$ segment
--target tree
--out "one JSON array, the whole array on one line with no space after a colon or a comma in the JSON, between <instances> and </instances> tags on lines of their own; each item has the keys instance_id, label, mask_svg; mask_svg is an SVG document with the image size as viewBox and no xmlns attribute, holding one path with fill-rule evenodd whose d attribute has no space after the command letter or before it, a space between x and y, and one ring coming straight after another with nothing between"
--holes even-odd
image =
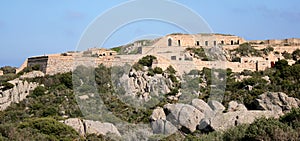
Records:
<instances>
[{"instance_id":1,"label":"tree","mask_svg":"<svg viewBox=\"0 0 300 141\"><path fill-rule=\"evenodd\" d=\"M14 67L9 66L5 66L1 68L0 69L1 70L2 70L4 74L15 73L16 72L16 68Z\"/></svg>"},{"instance_id":2,"label":"tree","mask_svg":"<svg viewBox=\"0 0 300 141\"><path fill-rule=\"evenodd\" d=\"M297 61L300 57L300 49L296 49L292 54L292 56L293 60Z\"/></svg>"},{"instance_id":3,"label":"tree","mask_svg":"<svg viewBox=\"0 0 300 141\"><path fill-rule=\"evenodd\" d=\"M157 59L156 57L151 55L148 55L144 57L138 61L138 63L144 66L151 67L153 63L154 60Z\"/></svg>"}]
</instances>

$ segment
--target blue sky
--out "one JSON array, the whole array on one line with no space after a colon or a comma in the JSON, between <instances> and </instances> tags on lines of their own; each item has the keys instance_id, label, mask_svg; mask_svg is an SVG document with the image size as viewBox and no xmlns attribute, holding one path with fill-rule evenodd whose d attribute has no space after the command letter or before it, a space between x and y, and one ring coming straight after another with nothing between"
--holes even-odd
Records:
<instances>
[{"instance_id":1,"label":"blue sky","mask_svg":"<svg viewBox=\"0 0 300 141\"><path fill-rule=\"evenodd\" d=\"M82 34L90 23L98 16L118 5L128 1L122 0L91 0L87 1L81 0L74 1L68 0L49 0L45 1L31 0L11 0L9 1L2 1L0 5L0 66L10 65L15 66L21 65L26 58L30 56L64 52L72 50L76 50L76 46ZM300 8L299 10L300 1L296 0L242 0L177 0L175 1L191 9L201 16L210 26L214 32L233 34L243 37L248 40L261 39L269 39L276 38L276 39L293 37L300 38ZM134 40L144 35L148 35L159 36L174 32L181 32L182 30L168 24L149 21L145 23L135 23L121 29L117 32L106 42L105 46L109 47L124 44ZM175 15L181 13L178 11ZM126 16L126 12L125 14L119 16Z\"/></svg>"}]
</instances>

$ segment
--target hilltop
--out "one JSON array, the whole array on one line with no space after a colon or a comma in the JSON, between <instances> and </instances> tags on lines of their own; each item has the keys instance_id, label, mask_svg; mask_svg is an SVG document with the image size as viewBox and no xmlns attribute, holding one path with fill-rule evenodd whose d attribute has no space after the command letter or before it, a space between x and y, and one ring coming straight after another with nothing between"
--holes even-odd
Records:
<instances>
[{"instance_id":1,"label":"hilltop","mask_svg":"<svg viewBox=\"0 0 300 141\"><path fill-rule=\"evenodd\" d=\"M199 34L191 35L178 33L169 35L153 40L143 40L119 47L108 49L91 48L81 52L71 52L41 56L29 57L20 68L3 67L3 73L0 77L0 124L1 139L6 140L143 140L148 138L154 140L257 140L294 140L299 138L299 117L300 95L299 91L300 49L300 39L269 40L259 41L247 41L240 37L232 35L216 34Z\"/></svg>"}]
</instances>

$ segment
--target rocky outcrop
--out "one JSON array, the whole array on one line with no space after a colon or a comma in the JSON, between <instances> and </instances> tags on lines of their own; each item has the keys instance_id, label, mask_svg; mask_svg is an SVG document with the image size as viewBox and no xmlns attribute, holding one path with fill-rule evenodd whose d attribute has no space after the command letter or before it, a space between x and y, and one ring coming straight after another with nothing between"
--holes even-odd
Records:
<instances>
[{"instance_id":1,"label":"rocky outcrop","mask_svg":"<svg viewBox=\"0 0 300 141\"><path fill-rule=\"evenodd\" d=\"M153 121L160 120L158 119L166 120L166 116L163 109L164 108L158 107L157 108L153 110L151 117L150 115L150 120Z\"/></svg>"},{"instance_id":2,"label":"rocky outcrop","mask_svg":"<svg viewBox=\"0 0 300 141\"><path fill-rule=\"evenodd\" d=\"M177 127L177 128L182 130L182 131L187 133L195 131L198 124L199 124L200 120L204 118L204 114L194 107L190 105L184 104L168 104L164 106L164 108L167 112L169 114L165 114L167 115L167 120L169 121Z\"/></svg>"},{"instance_id":3,"label":"rocky outcrop","mask_svg":"<svg viewBox=\"0 0 300 141\"><path fill-rule=\"evenodd\" d=\"M8 82L12 84L13 84L13 88L3 91L0 90L0 111L2 111L6 109L7 107L11 105L11 103L18 103L24 99L29 95L30 91L34 90L39 84L34 82L30 82L24 81L17 79L13 80Z\"/></svg>"},{"instance_id":4,"label":"rocky outcrop","mask_svg":"<svg viewBox=\"0 0 300 141\"><path fill-rule=\"evenodd\" d=\"M205 117L209 117L213 115L210 115L214 112L213 111L209 105L204 101L200 99L193 99L191 103L191 105L195 107L197 109L204 114Z\"/></svg>"},{"instance_id":5,"label":"rocky outcrop","mask_svg":"<svg viewBox=\"0 0 300 141\"><path fill-rule=\"evenodd\" d=\"M288 112L293 108L298 108L300 105L300 101L299 99L287 96L285 93L279 92L268 92L259 96L254 102L255 105L257 109L262 110L275 111L275 112L283 114Z\"/></svg>"},{"instance_id":6,"label":"rocky outcrop","mask_svg":"<svg viewBox=\"0 0 300 141\"><path fill-rule=\"evenodd\" d=\"M97 121L87 120L83 120L76 118L72 118L62 121L65 124L72 127L75 130L81 135L84 136L90 134L102 135L106 135L109 133L114 134L118 136L122 136L121 135L118 130L113 124L109 123L104 123Z\"/></svg>"},{"instance_id":7,"label":"rocky outcrop","mask_svg":"<svg viewBox=\"0 0 300 141\"><path fill-rule=\"evenodd\" d=\"M126 91L125 95L128 96L138 97L140 99L146 101L150 100L152 96L158 96L162 94L167 94L172 91L170 89L174 88L173 83L170 79L167 74L161 75L163 74L154 74L154 76L148 76L148 72L146 71L137 71L133 69L129 71L129 75L125 74L121 77L116 79L119 79L120 83L118 83L118 85L122 86L115 89L124 88ZM174 99L178 99L179 95L174 96L176 97L171 97ZM144 70L148 70L147 66Z\"/></svg>"},{"instance_id":8,"label":"rocky outcrop","mask_svg":"<svg viewBox=\"0 0 300 141\"><path fill-rule=\"evenodd\" d=\"M87 134L93 134L100 135L98 134L105 135L109 133L116 134L114 135L120 136L121 136L121 135L117 129L113 124L109 123L102 123L98 121L84 120L83 121L85 128L86 135Z\"/></svg>"},{"instance_id":9,"label":"rocky outcrop","mask_svg":"<svg viewBox=\"0 0 300 141\"><path fill-rule=\"evenodd\" d=\"M152 122L151 121L151 126L154 134L158 134L169 135L173 134L179 130L170 122L166 120L160 119Z\"/></svg>"},{"instance_id":10,"label":"rocky outcrop","mask_svg":"<svg viewBox=\"0 0 300 141\"><path fill-rule=\"evenodd\" d=\"M254 111L238 111L225 113L221 114L217 114L213 117L210 118L209 123L209 128L210 128L217 131L225 131L225 130L238 125L243 124L248 124L252 123L255 119L263 117L268 118L273 117L278 118L279 116L278 114L272 111L258 111L252 110ZM200 125L202 124L204 123L200 123ZM207 128L206 126L205 128Z\"/></svg>"},{"instance_id":11,"label":"rocky outcrop","mask_svg":"<svg viewBox=\"0 0 300 141\"><path fill-rule=\"evenodd\" d=\"M225 113L225 108L220 102L216 101L210 101L207 103L202 100L198 99L192 99L191 105L185 104L166 104L163 111L161 108L156 108L151 116L151 124L154 134L162 134L171 133L171 131L176 131L174 127L186 133L194 132L195 130L212 131L223 131L237 125L244 124L248 124L253 123L255 119L264 117L267 118L278 118L284 113L288 112L293 108L298 108L300 105L300 101L296 98L289 97L283 93L266 93L261 95L256 100L257 110L248 110L244 105L234 101L229 102L228 108Z\"/></svg>"},{"instance_id":12,"label":"rocky outcrop","mask_svg":"<svg viewBox=\"0 0 300 141\"><path fill-rule=\"evenodd\" d=\"M228 110L226 111L230 112L241 111L247 111L247 108L244 106L246 105L240 104L239 103L235 101L231 101L230 103L229 101Z\"/></svg>"},{"instance_id":13,"label":"rocky outcrop","mask_svg":"<svg viewBox=\"0 0 300 141\"><path fill-rule=\"evenodd\" d=\"M42 72L40 71L34 71L26 73L21 76L20 75L20 79L30 78L43 77L46 75Z\"/></svg>"},{"instance_id":14,"label":"rocky outcrop","mask_svg":"<svg viewBox=\"0 0 300 141\"><path fill-rule=\"evenodd\" d=\"M76 118L72 118L68 119L62 122L65 124L72 127L73 129L79 133L79 135L83 136L85 135L85 131L83 123L80 119Z\"/></svg>"}]
</instances>

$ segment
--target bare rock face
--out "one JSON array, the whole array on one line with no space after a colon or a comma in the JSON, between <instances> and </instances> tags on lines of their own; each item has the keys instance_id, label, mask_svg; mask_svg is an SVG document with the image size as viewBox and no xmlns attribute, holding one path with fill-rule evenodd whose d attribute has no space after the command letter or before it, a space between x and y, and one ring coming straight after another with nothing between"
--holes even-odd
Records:
<instances>
[{"instance_id":1,"label":"bare rock face","mask_svg":"<svg viewBox=\"0 0 300 141\"><path fill-rule=\"evenodd\" d=\"M229 101L228 112L243 111L247 111L247 108L244 106L246 105L240 104L239 103L235 101L231 101L230 103Z\"/></svg>"},{"instance_id":2,"label":"bare rock face","mask_svg":"<svg viewBox=\"0 0 300 141\"><path fill-rule=\"evenodd\" d=\"M105 135L109 133L116 134L114 135L120 136L121 136L121 135L117 129L113 124L109 123L102 123L98 121L84 120L83 121L83 122L85 126L86 134L93 134L100 135L98 134Z\"/></svg>"},{"instance_id":3,"label":"bare rock face","mask_svg":"<svg viewBox=\"0 0 300 141\"><path fill-rule=\"evenodd\" d=\"M84 136L85 134L84 126L82 121L80 119L76 118L72 118L68 119L62 122L65 124L72 127L76 131L80 134L78 135Z\"/></svg>"},{"instance_id":4,"label":"bare rock face","mask_svg":"<svg viewBox=\"0 0 300 141\"><path fill-rule=\"evenodd\" d=\"M161 119L151 122L151 126L154 134L157 134L170 135L178 131L176 127L170 122L166 120Z\"/></svg>"},{"instance_id":5,"label":"bare rock face","mask_svg":"<svg viewBox=\"0 0 300 141\"><path fill-rule=\"evenodd\" d=\"M257 109L262 110L266 110L280 112L285 113L289 112L292 108L298 108L300 105L300 100L296 98L290 97L288 97L285 93L279 92L276 93L268 92L259 96L259 98L254 101L255 105L256 105Z\"/></svg>"},{"instance_id":6,"label":"bare rock face","mask_svg":"<svg viewBox=\"0 0 300 141\"><path fill-rule=\"evenodd\" d=\"M33 72L29 72L25 74L24 73L21 77L20 75L20 79L30 78L43 77L46 75L42 72L40 71L31 71Z\"/></svg>"},{"instance_id":7,"label":"bare rock face","mask_svg":"<svg viewBox=\"0 0 300 141\"><path fill-rule=\"evenodd\" d=\"M150 116L150 120L155 121L160 119L165 120L166 120L166 116L164 112L163 108L159 107L155 109L154 108L152 115Z\"/></svg>"},{"instance_id":8,"label":"bare rock face","mask_svg":"<svg viewBox=\"0 0 300 141\"><path fill-rule=\"evenodd\" d=\"M80 135L84 136L88 134L105 135L106 135L109 133L116 134L114 135L120 136L122 136L121 135L118 130L113 124L109 123L102 123L98 121L86 120L82 120L78 118L72 118L68 119L61 122L69 126L70 126L77 131Z\"/></svg>"},{"instance_id":9,"label":"bare rock face","mask_svg":"<svg viewBox=\"0 0 300 141\"><path fill-rule=\"evenodd\" d=\"M167 118L168 122L169 121L179 129L180 129L184 132L188 133L189 132L193 132L195 131L197 126L201 120L202 119L204 118L204 114L194 107L190 105L184 104L168 104L164 106L164 109L168 111Z\"/></svg>"},{"instance_id":10,"label":"bare rock face","mask_svg":"<svg viewBox=\"0 0 300 141\"><path fill-rule=\"evenodd\" d=\"M268 118L274 117L277 118L280 116L278 114L272 111L258 111L252 110L254 111L241 111L231 112L220 114L218 114L211 118L211 120L209 121L211 129L218 131L225 131L225 130L230 128L241 124L250 123L254 122L255 119L263 117Z\"/></svg>"},{"instance_id":11,"label":"bare rock face","mask_svg":"<svg viewBox=\"0 0 300 141\"><path fill-rule=\"evenodd\" d=\"M5 91L1 91L0 89L0 111L2 111L6 109L7 107L11 105L11 103L18 103L26 98L26 96L28 96L30 91L34 90L39 84L34 82L33 84L32 82L28 83L27 81L24 81L17 79L13 80L8 82L14 85L14 87L13 88Z\"/></svg>"},{"instance_id":12,"label":"bare rock face","mask_svg":"<svg viewBox=\"0 0 300 141\"><path fill-rule=\"evenodd\" d=\"M225 109L225 108L220 102L213 100L211 101L209 101L208 104L215 113L222 113Z\"/></svg>"},{"instance_id":13,"label":"bare rock face","mask_svg":"<svg viewBox=\"0 0 300 141\"><path fill-rule=\"evenodd\" d=\"M192 107L193 106L205 115L205 117L206 117L210 116L213 112L213 111L209 105L204 101L200 99L193 99L191 103Z\"/></svg>"}]
</instances>

